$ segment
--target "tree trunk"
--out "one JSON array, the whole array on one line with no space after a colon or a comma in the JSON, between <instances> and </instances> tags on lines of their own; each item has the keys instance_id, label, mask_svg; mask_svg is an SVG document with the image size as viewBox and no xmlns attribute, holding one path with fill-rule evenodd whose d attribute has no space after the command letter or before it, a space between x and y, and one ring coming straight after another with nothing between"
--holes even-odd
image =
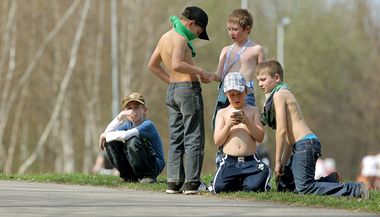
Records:
<instances>
[{"instance_id":1,"label":"tree trunk","mask_svg":"<svg viewBox=\"0 0 380 217\"><path fill-rule=\"evenodd\" d=\"M105 8L104 1L99 1L98 23L99 23L95 49L93 51L95 54L95 62L93 70L94 74L87 77L88 82L86 84L88 91L89 96L87 96L88 101L86 101L84 116L85 116L84 137L84 153L82 171L88 173L92 167L95 161L94 156L97 156L98 151L98 140L100 133L99 121L100 107L101 107L100 100L100 87L101 83L100 80L102 64L102 56L104 35L103 32L105 28L104 21ZM89 58L88 65L90 65L93 59Z\"/></svg>"},{"instance_id":2,"label":"tree trunk","mask_svg":"<svg viewBox=\"0 0 380 217\"><path fill-rule=\"evenodd\" d=\"M77 53L80 42L85 25L85 23L88 12L91 2L90 0L86 0L83 8L81 14L80 20L75 37L73 45L71 52L71 56L68 68L62 81L56 103L54 107L53 112L41 136L40 137L34 150L27 160L19 167L18 173L24 173L32 164L35 160L42 149L53 127L55 122L58 120L59 114L61 111L65 96L66 91L71 77L73 73L77 58Z\"/></svg>"}]
</instances>

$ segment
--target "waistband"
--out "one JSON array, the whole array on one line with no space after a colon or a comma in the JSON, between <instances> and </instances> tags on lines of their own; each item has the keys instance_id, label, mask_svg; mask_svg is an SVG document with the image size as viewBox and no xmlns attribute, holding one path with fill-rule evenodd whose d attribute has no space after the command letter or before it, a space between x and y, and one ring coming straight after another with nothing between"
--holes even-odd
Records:
<instances>
[{"instance_id":1,"label":"waistband","mask_svg":"<svg viewBox=\"0 0 380 217\"><path fill-rule=\"evenodd\" d=\"M169 83L169 88L184 87L192 88L194 87L198 87L202 86L200 84L200 82L196 81L192 81L187 82L173 82Z\"/></svg>"},{"instance_id":2,"label":"waistband","mask_svg":"<svg viewBox=\"0 0 380 217\"><path fill-rule=\"evenodd\" d=\"M303 137L301 140L306 139L314 139L312 138L318 139L318 138L315 134L311 133L312 134L309 134Z\"/></svg>"},{"instance_id":3,"label":"waistband","mask_svg":"<svg viewBox=\"0 0 380 217\"><path fill-rule=\"evenodd\" d=\"M315 138L304 138L294 143L293 146L294 147L300 144L305 144L305 143L309 144L320 143L320 139L317 137L313 137Z\"/></svg>"},{"instance_id":4,"label":"waistband","mask_svg":"<svg viewBox=\"0 0 380 217\"><path fill-rule=\"evenodd\" d=\"M255 155L243 156L242 157L229 155L227 154L225 154L224 159L232 160L238 162L242 162L255 160L258 161L257 157Z\"/></svg>"}]
</instances>

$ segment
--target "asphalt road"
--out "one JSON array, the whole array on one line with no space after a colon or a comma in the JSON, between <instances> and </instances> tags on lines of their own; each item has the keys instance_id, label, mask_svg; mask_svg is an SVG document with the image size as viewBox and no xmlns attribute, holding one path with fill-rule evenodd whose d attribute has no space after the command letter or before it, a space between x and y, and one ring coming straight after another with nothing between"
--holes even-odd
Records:
<instances>
[{"instance_id":1,"label":"asphalt road","mask_svg":"<svg viewBox=\"0 0 380 217\"><path fill-rule=\"evenodd\" d=\"M20 181L0 181L0 216L12 217L59 216L87 216L91 217L104 216L163 216L167 217L172 216L227 216L231 217L240 216L289 216L293 217L302 216L332 216L336 217L369 216L378 216L378 215L331 209L309 208L282 205L266 202L257 202L241 200L230 200L213 197L196 195L170 195L158 192L141 191L100 187L70 185L26 182Z\"/></svg>"}]
</instances>

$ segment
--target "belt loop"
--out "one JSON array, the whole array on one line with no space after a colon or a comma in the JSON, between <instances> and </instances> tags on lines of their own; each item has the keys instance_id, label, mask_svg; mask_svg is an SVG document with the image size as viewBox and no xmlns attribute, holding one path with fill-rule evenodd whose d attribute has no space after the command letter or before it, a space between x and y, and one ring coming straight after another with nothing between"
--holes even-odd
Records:
<instances>
[{"instance_id":1,"label":"belt loop","mask_svg":"<svg viewBox=\"0 0 380 217\"><path fill-rule=\"evenodd\" d=\"M223 159L224 159L224 160L228 158L228 154L225 154L225 156L221 158Z\"/></svg>"}]
</instances>

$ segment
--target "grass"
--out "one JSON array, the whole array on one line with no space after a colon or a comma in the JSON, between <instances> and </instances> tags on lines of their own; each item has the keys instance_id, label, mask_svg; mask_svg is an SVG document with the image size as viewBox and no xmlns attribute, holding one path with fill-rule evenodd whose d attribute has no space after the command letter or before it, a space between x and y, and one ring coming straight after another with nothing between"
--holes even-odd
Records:
<instances>
[{"instance_id":1,"label":"grass","mask_svg":"<svg viewBox=\"0 0 380 217\"><path fill-rule=\"evenodd\" d=\"M201 195L213 197L219 197L233 199L251 200L258 201L267 201L284 204L302 206L344 209L358 212L367 212L380 214L380 191L370 191L370 199L366 200L344 197L323 196L311 195L300 195L292 193L280 193L273 190L272 191L259 193L251 192L245 192L225 193L214 195L208 192L201 192ZM118 177L114 176L81 174L80 173L68 174L39 174L9 175L0 173L0 180L14 180L34 182L44 182L68 184L99 186L113 187L129 189L165 192L166 188L166 177L162 176L158 176L158 182L154 184L127 183ZM208 175L201 178L208 184L211 180L213 175Z\"/></svg>"}]
</instances>

